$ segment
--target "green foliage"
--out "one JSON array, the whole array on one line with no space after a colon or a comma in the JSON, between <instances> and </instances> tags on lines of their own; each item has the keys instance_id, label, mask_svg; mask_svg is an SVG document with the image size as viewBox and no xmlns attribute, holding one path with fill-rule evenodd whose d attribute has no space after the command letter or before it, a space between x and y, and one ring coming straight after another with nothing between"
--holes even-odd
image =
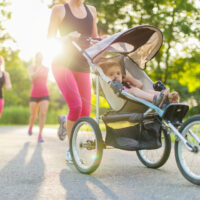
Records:
<instances>
[{"instance_id":1,"label":"green foliage","mask_svg":"<svg viewBox=\"0 0 200 200\"><path fill-rule=\"evenodd\" d=\"M1 30L0 33L0 55L2 55L2 53L7 51L8 50L12 50L8 47L4 46L5 42L10 41L14 41L12 37L9 34L5 28L5 22L6 24L7 20L10 20L11 18L11 13L8 8L9 4L10 3L6 0L0 0L0 29Z\"/></svg>"},{"instance_id":2,"label":"green foliage","mask_svg":"<svg viewBox=\"0 0 200 200\"><path fill-rule=\"evenodd\" d=\"M29 123L30 112L29 107L17 106L7 106L9 107L4 107L4 108L1 119L0 120L0 124L19 124L24 125ZM57 118L60 114L66 114L68 113L68 109L66 105L61 109L53 110L54 109L49 110L46 117L46 124L56 124L58 123ZM38 124L39 117L39 113L36 121L35 124Z\"/></svg>"},{"instance_id":3,"label":"green foliage","mask_svg":"<svg viewBox=\"0 0 200 200\"><path fill-rule=\"evenodd\" d=\"M19 57L19 52L12 52L11 54L7 54L5 57L5 65L6 71L8 71L10 75L10 77L12 84L12 89L7 91L5 89L4 95L6 100L5 101L5 105L7 106L16 105L27 106L28 104L29 96L31 85L31 81L29 77L28 67L27 64L22 61Z\"/></svg>"},{"instance_id":4,"label":"green foliage","mask_svg":"<svg viewBox=\"0 0 200 200\"><path fill-rule=\"evenodd\" d=\"M29 120L29 108L20 106L8 106L10 107L5 107L3 111L2 116L0 120L0 124L28 124Z\"/></svg>"}]
</instances>

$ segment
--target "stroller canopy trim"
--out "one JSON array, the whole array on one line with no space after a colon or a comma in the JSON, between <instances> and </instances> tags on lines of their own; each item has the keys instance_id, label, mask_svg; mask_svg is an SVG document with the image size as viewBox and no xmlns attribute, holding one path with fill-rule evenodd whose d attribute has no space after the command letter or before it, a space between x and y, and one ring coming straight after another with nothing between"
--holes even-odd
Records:
<instances>
[{"instance_id":1,"label":"stroller canopy trim","mask_svg":"<svg viewBox=\"0 0 200 200\"><path fill-rule=\"evenodd\" d=\"M145 69L146 63L150 60L156 55L159 50L161 46L163 41L163 37L161 31L157 28L153 26L147 25L143 25L141 26L137 26L133 28L115 34L107 38L88 48L85 51L94 63L98 62L99 58L105 56L103 55L107 52L116 53L120 53L128 56L135 62L136 62L141 69Z\"/></svg>"}]
</instances>

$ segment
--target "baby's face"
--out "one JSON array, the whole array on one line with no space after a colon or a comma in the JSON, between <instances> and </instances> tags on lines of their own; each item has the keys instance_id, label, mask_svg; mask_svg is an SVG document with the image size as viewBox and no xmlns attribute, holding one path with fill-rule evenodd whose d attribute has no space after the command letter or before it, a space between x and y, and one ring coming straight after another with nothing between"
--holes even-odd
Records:
<instances>
[{"instance_id":1,"label":"baby's face","mask_svg":"<svg viewBox=\"0 0 200 200\"><path fill-rule=\"evenodd\" d=\"M121 67L116 65L116 66L109 67L106 72L106 75L112 80L116 78L120 81L120 84L122 82L122 78Z\"/></svg>"}]
</instances>

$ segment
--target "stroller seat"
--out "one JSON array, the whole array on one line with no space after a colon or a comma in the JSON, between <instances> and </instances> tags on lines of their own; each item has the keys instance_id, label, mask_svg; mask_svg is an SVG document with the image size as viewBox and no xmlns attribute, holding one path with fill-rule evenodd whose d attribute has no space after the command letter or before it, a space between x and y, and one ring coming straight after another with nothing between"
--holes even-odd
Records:
<instances>
[{"instance_id":1,"label":"stroller seat","mask_svg":"<svg viewBox=\"0 0 200 200\"><path fill-rule=\"evenodd\" d=\"M114 92L110 85L100 77L100 83L104 96L109 104L112 110L116 111L120 113L129 113L127 112L134 113L143 113L149 108L143 104L139 102L128 99L125 97L120 97L116 94ZM136 78L142 81L143 85L143 90L153 89L153 82L148 76L142 69L138 67L137 63L136 63L128 57L124 56L117 56L111 59L116 59L117 61L120 59L123 68Z\"/></svg>"}]
</instances>

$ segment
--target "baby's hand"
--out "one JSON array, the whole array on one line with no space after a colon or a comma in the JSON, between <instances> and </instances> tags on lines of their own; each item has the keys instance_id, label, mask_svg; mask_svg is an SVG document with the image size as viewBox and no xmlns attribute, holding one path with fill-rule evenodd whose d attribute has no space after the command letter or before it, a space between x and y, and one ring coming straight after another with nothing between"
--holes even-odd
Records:
<instances>
[{"instance_id":1,"label":"baby's hand","mask_svg":"<svg viewBox=\"0 0 200 200\"><path fill-rule=\"evenodd\" d=\"M124 74L122 76L123 81L130 81L130 78Z\"/></svg>"}]
</instances>

